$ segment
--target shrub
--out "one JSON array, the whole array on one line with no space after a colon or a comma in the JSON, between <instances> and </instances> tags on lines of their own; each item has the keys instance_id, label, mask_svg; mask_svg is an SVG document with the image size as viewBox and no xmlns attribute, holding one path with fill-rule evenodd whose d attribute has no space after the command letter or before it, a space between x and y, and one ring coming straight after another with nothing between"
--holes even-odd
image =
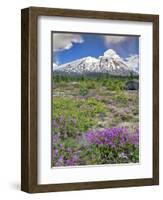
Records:
<instances>
[{"instance_id":1,"label":"shrub","mask_svg":"<svg viewBox=\"0 0 163 200\"><path fill-rule=\"evenodd\" d=\"M86 87L80 87L79 94L82 96L86 96L89 92L88 88Z\"/></svg>"},{"instance_id":2,"label":"shrub","mask_svg":"<svg viewBox=\"0 0 163 200\"><path fill-rule=\"evenodd\" d=\"M86 87L89 89L95 89L96 87L96 85L94 81L89 81L86 83Z\"/></svg>"},{"instance_id":3,"label":"shrub","mask_svg":"<svg viewBox=\"0 0 163 200\"><path fill-rule=\"evenodd\" d=\"M117 92L113 98L118 104L120 104L124 105L128 104L128 98L126 94L125 95L124 91L120 91L118 92Z\"/></svg>"}]
</instances>

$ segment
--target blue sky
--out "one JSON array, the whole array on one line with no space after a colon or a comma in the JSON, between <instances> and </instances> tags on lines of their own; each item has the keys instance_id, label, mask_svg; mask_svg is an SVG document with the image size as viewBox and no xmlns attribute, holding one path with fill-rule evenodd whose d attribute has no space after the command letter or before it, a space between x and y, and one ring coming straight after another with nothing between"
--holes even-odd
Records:
<instances>
[{"instance_id":1,"label":"blue sky","mask_svg":"<svg viewBox=\"0 0 163 200\"><path fill-rule=\"evenodd\" d=\"M118 55L124 58L126 58L132 55L138 55L139 53L139 36L113 35L90 34L85 34L87 33L82 34L64 33L53 33L53 62L59 65L81 58L88 56L97 57L102 56L105 51L109 49L112 49L117 52Z\"/></svg>"}]
</instances>

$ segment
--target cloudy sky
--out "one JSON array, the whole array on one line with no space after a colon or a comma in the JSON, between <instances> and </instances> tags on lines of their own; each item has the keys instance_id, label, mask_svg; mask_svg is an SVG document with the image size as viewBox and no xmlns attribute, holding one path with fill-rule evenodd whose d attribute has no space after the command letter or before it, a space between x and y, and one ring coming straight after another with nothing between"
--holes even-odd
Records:
<instances>
[{"instance_id":1,"label":"cloudy sky","mask_svg":"<svg viewBox=\"0 0 163 200\"><path fill-rule=\"evenodd\" d=\"M138 55L139 53L139 37L137 36L126 36L110 35L88 34L85 33L83 34L61 33L53 33L53 62L59 65L81 58L88 56L96 57L97 58L102 55L107 50L111 48L112 49L116 51L121 57L126 58L132 55Z\"/></svg>"}]
</instances>

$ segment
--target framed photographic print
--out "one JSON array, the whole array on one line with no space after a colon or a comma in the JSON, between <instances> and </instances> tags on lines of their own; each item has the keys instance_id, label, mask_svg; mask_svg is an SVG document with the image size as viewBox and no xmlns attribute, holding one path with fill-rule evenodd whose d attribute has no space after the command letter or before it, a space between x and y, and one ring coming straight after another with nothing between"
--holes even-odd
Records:
<instances>
[{"instance_id":1,"label":"framed photographic print","mask_svg":"<svg viewBox=\"0 0 163 200\"><path fill-rule=\"evenodd\" d=\"M44 192L121 187L159 185L159 19L159 15L91 11L50 8L29 7L21 10L21 21L22 75L21 92L22 96L21 149L21 189L28 193Z\"/></svg>"}]
</instances>

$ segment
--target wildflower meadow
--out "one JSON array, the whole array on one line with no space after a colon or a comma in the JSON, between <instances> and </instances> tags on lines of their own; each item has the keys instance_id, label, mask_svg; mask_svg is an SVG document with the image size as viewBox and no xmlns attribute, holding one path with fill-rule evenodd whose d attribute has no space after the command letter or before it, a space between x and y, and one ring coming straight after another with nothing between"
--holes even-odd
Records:
<instances>
[{"instance_id":1,"label":"wildflower meadow","mask_svg":"<svg viewBox=\"0 0 163 200\"><path fill-rule=\"evenodd\" d=\"M53 78L52 103L52 166L55 167L68 166L91 165L113 164L132 163L139 163L139 138L140 134L139 127L139 94L138 90L126 90L125 85L128 81L139 78L137 77L106 77L105 75L92 77L72 77L60 75L54 75Z\"/></svg>"}]
</instances>

